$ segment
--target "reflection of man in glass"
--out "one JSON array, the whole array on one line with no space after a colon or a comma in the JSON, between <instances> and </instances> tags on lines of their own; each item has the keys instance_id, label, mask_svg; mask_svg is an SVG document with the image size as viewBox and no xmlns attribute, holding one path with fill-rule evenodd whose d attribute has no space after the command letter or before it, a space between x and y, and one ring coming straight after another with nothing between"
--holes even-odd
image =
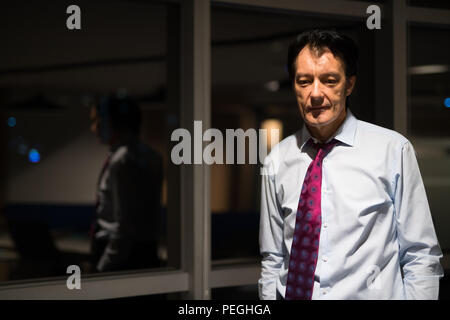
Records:
<instances>
[{"instance_id":1,"label":"reflection of man in glass","mask_svg":"<svg viewBox=\"0 0 450 320\"><path fill-rule=\"evenodd\" d=\"M305 123L303 129L285 139L276 146L265 162L268 172L274 171L269 168L278 168L273 175L263 176L262 189L260 240L262 256L262 276L259 282L261 299L434 299L438 297L439 279L443 274L439 260L442 255L435 233L424 187L413 147L409 141L399 133L356 119L348 107L347 98L351 93L356 82L357 47L351 39L333 31L313 31L301 34L289 48L288 61L289 74L301 115Z\"/></svg>"},{"instance_id":2,"label":"reflection of man in glass","mask_svg":"<svg viewBox=\"0 0 450 320\"><path fill-rule=\"evenodd\" d=\"M141 117L140 109L136 103L129 98L121 98L113 96L103 99L91 109L91 129L99 138L102 143L109 145L110 151L99 177L97 191L96 217L91 236L91 248L96 270L101 272L125 269L160 267L157 251L159 236L161 231L160 220L160 203L162 176L162 162L159 155L140 141L139 136Z\"/></svg>"}]
</instances>

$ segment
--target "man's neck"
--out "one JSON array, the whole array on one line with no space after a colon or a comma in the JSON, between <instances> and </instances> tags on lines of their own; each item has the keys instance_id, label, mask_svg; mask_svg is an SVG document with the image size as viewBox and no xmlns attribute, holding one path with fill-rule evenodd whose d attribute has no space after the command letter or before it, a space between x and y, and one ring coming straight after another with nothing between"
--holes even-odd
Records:
<instances>
[{"instance_id":1,"label":"man's neck","mask_svg":"<svg viewBox=\"0 0 450 320\"><path fill-rule=\"evenodd\" d=\"M313 126L311 126L306 123L305 124L307 127L312 137L313 137L320 141L321 143L325 143L337 130L342 124L345 120L347 115L347 112L346 107L341 113L337 119L328 125L319 127Z\"/></svg>"},{"instance_id":2,"label":"man's neck","mask_svg":"<svg viewBox=\"0 0 450 320\"><path fill-rule=\"evenodd\" d=\"M134 134L130 132L121 132L114 135L109 144L110 151L114 151L119 147L123 145L129 144L129 143L138 139L138 135Z\"/></svg>"}]
</instances>

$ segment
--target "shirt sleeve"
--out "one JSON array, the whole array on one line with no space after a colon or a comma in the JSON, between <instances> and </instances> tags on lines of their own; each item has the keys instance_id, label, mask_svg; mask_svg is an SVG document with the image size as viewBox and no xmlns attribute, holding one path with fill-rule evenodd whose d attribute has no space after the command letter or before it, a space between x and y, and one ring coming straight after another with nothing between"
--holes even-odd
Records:
<instances>
[{"instance_id":1,"label":"shirt sleeve","mask_svg":"<svg viewBox=\"0 0 450 320\"><path fill-rule=\"evenodd\" d=\"M133 215L136 211L135 204L139 202L134 198L137 193L133 181L133 175L126 163L118 162L111 167L111 180L113 216L116 226L110 235L109 241L101 258L98 263L97 268L101 272L117 270L128 259L131 249L133 232L132 223Z\"/></svg>"},{"instance_id":2,"label":"shirt sleeve","mask_svg":"<svg viewBox=\"0 0 450 320\"><path fill-rule=\"evenodd\" d=\"M399 242L400 258L400 263L404 276L403 280L405 293L407 299L437 299L439 294L439 278L443 276L443 271L439 261L442 256L442 253L436 236L423 182L421 176L418 164L413 147L408 141L403 145L399 171L396 175L397 181L395 192L394 204L396 215L397 238Z\"/></svg>"},{"instance_id":3,"label":"shirt sleeve","mask_svg":"<svg viewBox=\"0 0 450 320\"><path fill-rule=\"evenodd\" d=\"M274 175L269 175L269 167L270 163L264 166L262 172L261 199L260 228L260 235L259 239L260 245L260 251L262 256L261 271L261 277L258 282L259 294L259 298L263 300L276 300L276 285L279 274L284 258L282 247L283 237L283 225L282 212L277 200L274 179Z\"/></svg>"}]
</instances>

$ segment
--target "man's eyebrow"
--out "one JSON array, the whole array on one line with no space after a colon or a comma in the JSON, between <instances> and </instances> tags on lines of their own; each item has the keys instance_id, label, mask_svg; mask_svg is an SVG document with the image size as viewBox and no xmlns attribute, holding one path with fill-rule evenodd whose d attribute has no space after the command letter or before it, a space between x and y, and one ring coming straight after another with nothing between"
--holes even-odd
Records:
<instances>
[{"instance_id":1,"label":"man's eyebrow","mask_svg":"<svg viewBox=\"0 0 450 320\"><path fill-rule=\"evenodd\" d=\"M321 74L320 73L320 77L330 77L330 76L338 78L339 76L340 78L340 74L336 72L329 72ZM312 74L308 73L297 73L296 76L296 78L305 77L312 77Z\"/></svg>"},{"instance_id":2,"label":"man's eyebrow","mask_svg":"<svg viewBox=\"0 0 450 320\"><path fill-rule=\"evenodd\" d=\"M334 77L339 78L340 76L340 74L338 73L332 72L328 72L320 75L322 77Z\"/></svg>"},{"instance_id":3,"label":"man's eyebrow","mask_svg":"<svg viewBox=\"0 0 450 320\"><path fill-rule=\"evenodd\" d=\"M313 75L309 73L297 73L296 76L297 78L302 77L310 77Z\"/></svg>"}]
</instances>

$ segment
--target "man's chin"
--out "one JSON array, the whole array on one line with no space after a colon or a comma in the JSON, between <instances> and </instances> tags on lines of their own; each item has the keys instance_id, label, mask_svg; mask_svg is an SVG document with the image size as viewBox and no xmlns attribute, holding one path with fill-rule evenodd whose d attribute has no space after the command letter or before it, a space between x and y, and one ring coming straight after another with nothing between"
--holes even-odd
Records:
<instances>
[{"instance_id":1,"label":"man's chin","mask_svg":"<svg viewBox=\"0 0 450 320\"><path fill-rule=\"evenodd\" d=\"M326 126L333 122L335 119L329 116L325 115L319 115L318 117L314 117L310 115L309 114L306 118L306 121L305 121L309 126L320 127Z\"/></svg>"}]
</instances>

